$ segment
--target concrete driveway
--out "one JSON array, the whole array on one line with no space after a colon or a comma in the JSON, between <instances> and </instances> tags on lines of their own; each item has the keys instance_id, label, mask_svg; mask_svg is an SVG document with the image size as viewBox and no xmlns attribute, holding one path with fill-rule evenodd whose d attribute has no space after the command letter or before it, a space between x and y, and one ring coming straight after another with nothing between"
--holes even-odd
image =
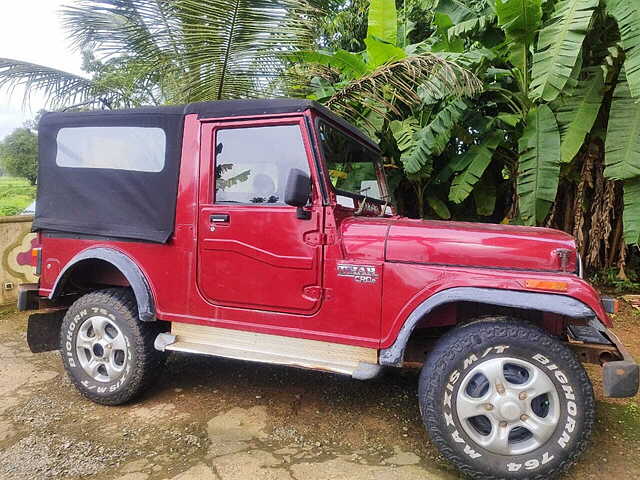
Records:
<instances>
[{"instance_id":1,"label":"concrete driveway","mask_svg":"<svg viewBox=\"0 0 640 480\"><path fill-rule=\"evenodd\" d=\"M33 356L27 349L25 339L26 315L6 312L0 316L0 478L6 480L53 478L86 478L140 480L165 479L252 479L313 480L317 479L440 480L459 478L455 472L430 444L420 422L416 399L416 372L394 372L369 383L323 373L194 356L173 356L157 385L135 404L118 407L103 407L87 401L76 392L66 378L57 351ZM616 475L618 479L639 477L640 415L636 398L625 402L599 402L599 419L594 446L568 478L601 478L606 474ZM640 322L634 316L629 322Z\"/></svg>"}]
</instances>

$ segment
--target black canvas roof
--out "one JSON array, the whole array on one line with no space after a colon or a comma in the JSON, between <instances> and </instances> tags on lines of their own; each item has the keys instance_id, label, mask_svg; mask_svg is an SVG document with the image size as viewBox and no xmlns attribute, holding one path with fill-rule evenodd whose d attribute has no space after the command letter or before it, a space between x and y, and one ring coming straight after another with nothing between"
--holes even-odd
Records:
<instances>
[{"instance_id":1,"label":"black canvas roof","mask_svg":"<svg viewBox=\"0 0 640 480\"><path fill-rule=\"evenodd\" d=\"M340 126L356 135L373 148L378 148L366 135L316 102L296 99L271 99L267 100L235 100L195 103L179 106L142 107L137 109L47 113L41 117L39 128L39 162L37 202L33 230L38 231L50 231L166 243L173 233L185 114L197 114L200 119L292 113L313 109ZM156 169L122 167L123 156L129 159L144 158L147 152L154 151L158 141L146 139L142 131L161 131L163 153L157 153L150 165L158 165ZM110 127L131 132L129 137L123 137L114 144L109 132Z\"/></svg>"},{"instance_id":2,"label":"black canvas roof","mask_svg":"<svg viewBox=\"0 0 640 480\"><path fill-rule=\"evenodd\" d=\"M300 99L277 98L279 99L245 99L190 103L185 105L165 106L150 106L131 109L109 110L99 110L84 112L60 112L44 114L43 120L47 120L46 117L61 117L65 121L70 120L75 114L81 118L89 118L94 116L133 115L139 114L144 115L154 114L163 115L178 115L197 114L200 119L276 114L302 112L312 109L320 113L345 129L360 137L374 148L378 148L377 144L373 141L363 132L319 103L312 100Z\"/></svg>"}]
</instances>

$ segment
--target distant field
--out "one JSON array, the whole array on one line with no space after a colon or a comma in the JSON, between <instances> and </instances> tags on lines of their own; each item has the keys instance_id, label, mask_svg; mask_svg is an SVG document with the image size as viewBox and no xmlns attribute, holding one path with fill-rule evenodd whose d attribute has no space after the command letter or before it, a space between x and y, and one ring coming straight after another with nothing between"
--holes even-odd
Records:
<instances>
[{"instance_id":1,"label":"distant field","mask_svg":"<svg viewBox=\"0 0 640 480\"><path fill-rule=\"evenodd\" d=\"M7 177L0 177L0 216L5 216L16 215L23 211L35 198L36 187L30 185L27 179Z\"/></svg>"}]
</instances>

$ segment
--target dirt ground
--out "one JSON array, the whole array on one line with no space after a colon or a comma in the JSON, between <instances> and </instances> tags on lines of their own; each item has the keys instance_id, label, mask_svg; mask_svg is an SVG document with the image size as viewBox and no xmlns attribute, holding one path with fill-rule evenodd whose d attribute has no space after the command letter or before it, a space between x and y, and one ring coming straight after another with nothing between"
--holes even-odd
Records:
<instances>
[{"instance_id":1,"label":"dirt ground","mask_svg":"<svg viewBox=\"0 0 640 480\"><path fill-rule=\"evenodd\" d=\"M0 476L4 480L78 478L138 480L171 479L359 480L449 480L459 476L430 443L421 425L416 399L417 372L390 372L377 381L362 382L329 374L206 357L174 355L157 385L135 404L118 407L97 406L80 396L66 378L57 352L32 355L26 345L26 314L0 312ZM598 396L598 421L591 447L566 478L573 480L611 478L616 480L640 478L640 397L626 400L602 399L599 368L589 368ZM616 331L640 359L640 313L625 305L616 319Z\"/></svg>"}]
</instances>

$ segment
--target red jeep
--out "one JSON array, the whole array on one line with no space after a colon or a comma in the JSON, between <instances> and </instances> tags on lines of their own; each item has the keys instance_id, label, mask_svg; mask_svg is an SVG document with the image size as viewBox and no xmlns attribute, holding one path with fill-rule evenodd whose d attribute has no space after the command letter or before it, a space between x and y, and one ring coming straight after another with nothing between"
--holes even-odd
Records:
<instances>
[{"instance_id":1,"label":"red jeep","mask_svg":"<svg viewBox=\"0 0 640 480\"><path fill-rule=\"evenodd\" d=\"M479 478L544 478L565 471L583 451L594 424L595 407L592 386L580 362L602 363L606 396L631 397L638 391L639 368L610 329L614 301L602 298L582 277L581 262L572 237L555 230L497 225L414 220L397 216L388 190L378 147L361 132L316 103L302 100L242 100L123 111L45 114L40 122L40 166L34 230L38 232L40 248L34 250L34 263L41 277L38 285L23 285L19 301L21 310L44 309L29 318L28 339L33 352L60 349L64 366L79 391L94 402L111 405L125 403L140 393L161 368L168 350L322 370L369 380L386 367L421 367L418 401L427 431L442 453L463 472Z\"/></svg>"}]
</instances>

